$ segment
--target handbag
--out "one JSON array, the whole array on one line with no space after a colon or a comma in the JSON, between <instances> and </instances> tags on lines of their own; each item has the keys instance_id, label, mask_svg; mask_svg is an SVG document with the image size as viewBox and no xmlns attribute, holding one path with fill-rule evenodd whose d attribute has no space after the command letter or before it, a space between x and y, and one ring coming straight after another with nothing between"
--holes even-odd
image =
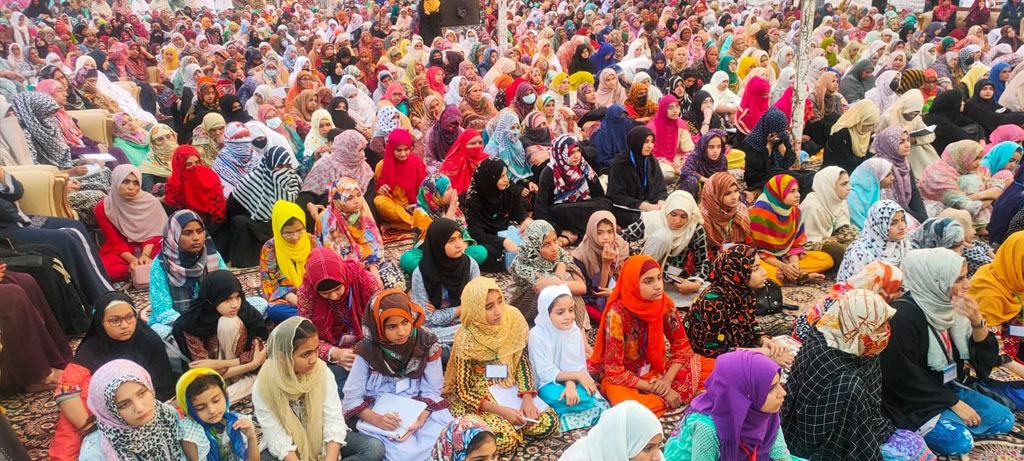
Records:
<instances>
[{"instance_id":1,"label":"handbag","mask_svg":"<svg viewBox=\"0 0 1024 461\"><path fill-rule=\"evenodd\" d=\"M779 284L773 280L768 279L763 287L756 291L755 297L757 306L756 315L760 316L781 313L783 306L783 298L781 288Z\"/></svg>"},{"instance_id":2,"label":"handbag","mask_svg":"<svg viewBox=\"0 0 1024 461\"><path fill-rule=\"evenodd\" d=\"M138 290L148 290L150 282L150 272L152 267L152 263L140 264L130 271L130 279L132 288Z\"/></svg>"}]
</instances>

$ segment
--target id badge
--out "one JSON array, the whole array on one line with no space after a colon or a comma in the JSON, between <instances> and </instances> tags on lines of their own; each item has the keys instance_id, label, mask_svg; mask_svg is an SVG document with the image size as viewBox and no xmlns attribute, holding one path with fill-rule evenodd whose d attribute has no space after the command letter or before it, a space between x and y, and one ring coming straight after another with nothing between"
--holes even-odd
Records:
<instances>
[{"instance_id":1,"label":"id badge","mask_svg":"<svg viewBox=\"0 0 1024 461\"><path fill-rule=\"evenodd\" d=\"M957 368L956 363L951 363L944 369L943 374L943 384L947 384L955 380L957 376Z\"/></svg>"},{"instance_id":2,"label":"id badge","mask_svg":"<svg viewBox=\"0 0 1024 461\"><path fill-rule=\"evenodd\" d=\"M411 380L408 378L404 378L396 381L396 393L401 393L407 390L411 387Z\"/></svg>"},{"instance_id":3,"label":"id badge","mask_svg":"<svg viewBox=\"0 0 1024 461\"><path fill-rule=\"evenodd\" d=\"M1009 325L1009 335L1016 337L1024 337L1024 325Z\"/></svg>"},{"instance_id":4,"label":"id badge","mask_svg":"<svg viewBox=\"0 0 1024 461\"><path fill-rule=\"evenodd\" d=\"M504 379L508 378L508 369L507 365L486 365L485 376L488 379Z\"/></svg>"},{"instance_id":5,"label":"id badge","mask_svg":"<svg viewBox=\"0 0 1024 461\"><path fill-rule=\"evenodd\" d=\"M646 375L650 373L651 369L651 364L646 364L641 368L640 373L640 377L646 376Z\"/></svg>"}]
</instances>

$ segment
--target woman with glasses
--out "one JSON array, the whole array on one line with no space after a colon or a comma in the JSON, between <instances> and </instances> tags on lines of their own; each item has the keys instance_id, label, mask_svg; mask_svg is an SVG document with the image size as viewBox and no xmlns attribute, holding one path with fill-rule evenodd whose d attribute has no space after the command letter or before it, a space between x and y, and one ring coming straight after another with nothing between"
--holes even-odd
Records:
<instances>
[{"instance_id":1,"label":"woman with glasses","mask_svg":"<svg viewBox=\"0 0 1024 461\"><path fill-rule=\"evenodd\" d=\"M101 296L95 303L91 326L78 348L74 357L64 370L54 393L54 398L61 411L49 453L49 459L65 461L77 460L83 435L95 428L95 422L86 405L92 375L104 364L115 359L128 359L142 366L151 376L157 399L166 400L173 396L176 378L173 374L165 347L159 336L141 319L132 301L126 294L112 291ZM18 348L22 352L28 349Z\"/></svg>"}]
</instances>

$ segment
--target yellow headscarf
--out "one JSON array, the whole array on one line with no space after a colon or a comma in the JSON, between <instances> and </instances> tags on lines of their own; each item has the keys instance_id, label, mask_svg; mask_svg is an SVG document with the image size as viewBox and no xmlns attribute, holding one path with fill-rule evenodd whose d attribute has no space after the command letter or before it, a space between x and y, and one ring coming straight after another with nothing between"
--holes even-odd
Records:
<instances>
[{"instance_id":1,"label":"yellow headscarf","mask_svg":"<svg viewBox=\"0 0 1024 461\"><path fill-rule=\"evenodd\" d=\"M974 87L979 80L982 79L985 74L989 72L989 68L987 66L980 64L974 64L968 71L961 80L961 81L966 87L968 98L973 96Z\"/></svg>"},{"instance_id":2,"label":"yellow headscarf","mask_svg":"<svg viewBox=\"0 0 1024 461\"><path fill-rule=\"evenodd\" d=\"M830 134L834 134L844 128L848 128L850 133L854 155L861 157L865 156L869 146L871 134L880 117L878 107L873 101L867 99L863 99L853 104L837 121L833 126ZM864 129L870 127L870 129Z\"/></svg>"},{"instance_id":3,"label":"yellow headscarf","mask_svg":"<svg viewBox=\"0 0 1024 461\"><path fill-rule=\"evenodd\" d=\"M978 302L981 313L990 325L994 326L1003 324L1018 316L1024 307L1024 232L1015 232L999 248L992 263L983 266L977 270L970 282L968 293Z\"/></svg>"},{"instance_id":4,"label":"yellow headscarf","mask_svg":"<svg viewBox=\"0 0 1024 461\"><path fill-rule=\"evenodd\" d=\"M516 368L522 358L527 344L529 329L525 319L518 308L507 304L499 286L493 278L479 277L469 282L463 289L462 300L461 326L455 334L449 370L456 370L465 365L461 362L471 361L481 363L506 365L508 369L508 378L494 382L504 387L516 386ZM488 324L486 318L486 301L488 293L493 290L498 292L505 307L501 322L497 325ZM455 385L455 373L446 373L445 387L451 392Z\"/></svg>"},{"instance_id":5,"label":"yellow headscarf","mask_svg":"<svg viewBox=\"0 0 1024 461\"><path fill-rule=\"evenodd\" d=\"M148 155L144 158L139 166L141 172L145 174L149 174L165 178L171 176L171 166L174 150L179 146L175 138L171 138L171 140L159 145L154 141L168 134L176 134L170 127L164 124L156 124L149 131L149 141L150 151Z\"/></svg>"},{"instance_id":6,"label":"yellow headscarf","mask_svg":"<svg viewBox=\"0 0 1024 461\"><path fill-rule=\"evenodd\" d=\"M571 91L577 91L580 85L584 83L590 83L592 86L595 82L593 74L584 71L580 71L573 74L569 77Z\"/></svg>"},{"instance_id":7,"label":"yellow headscarf","mask_svg":"<svg viewBox=\"0 0 1024 461\"><path fill-rule=\"evenodd\" d=\"M302 282L305 271L306 260L312 248L312 244L305 232L296 244L288 243L282 234L282 229L288 221L294 218L306 225L305 214L299 205L279 199L274 205L272 213L272 226L274 241L274 247L277 264L281 272L294 288L298 289Z\"/></svg>"},{"instance_id":8,"label":"yellow headscarf","mask_svg":"<svg viewBox=\"0 0 1024 461\"><path fill-rule=\"evenodd\" d=\"M569 78L568 74L561 72L563 73L558 73L552 78L550 88L552 91L563 96L558 90L560 83L567 78Z\"/></svg>"},{"instance_id":9,"label":"yellow headscarf","mask_svg":"<svg viewBox=\"0 0 1024 461\"><path fill-rule=\"evenodd\" d=\"M179 65L179 55L176 47L168 45L163 47L161 51L161 56L164 52L171 51L173 55L173 59L169 61L165 59L163 61L165 67L168 72L172 72L178 69Z\"/></svg>"},{"instance_id":10,"label":"yellow headscarf","mask_svg":"<svg viewBox=\"0 0 1024 461\"><path fill-rule=\"evenodd\" d=\"M748 72L753 68L757 66L757 61L753 56L748 56L743 58L739 62L737 72L737 76L741 79L745 78Z\"/></svg>"}]
</instances>

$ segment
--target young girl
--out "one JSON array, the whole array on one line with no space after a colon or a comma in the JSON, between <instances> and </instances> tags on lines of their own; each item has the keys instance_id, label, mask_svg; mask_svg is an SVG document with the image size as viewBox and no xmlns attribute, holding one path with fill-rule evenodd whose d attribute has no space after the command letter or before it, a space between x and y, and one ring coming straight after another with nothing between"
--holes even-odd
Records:
<instances>
[{"instance_id":1,"label":"young girl","mask_svg":"<svg viewBox=\"0 0 1024 461\"><path fill-rule=\"evenodd\" d=\"M819 282L824 280L823 272L833 267L833 260L827 253L816 251L807 251L801 246L807 239L802 221L802 215L799 206L801 194L797 180L786 174L778 174L769 179L750 213L752 239L756 247L760 250L761 264L766 270L769 278L781 283L800 283L804 281Z\"/></svg>"},{"instance_id":2,"label":"young girl","mask_svg":"<svg viewBox=\"0 0 1024 461\"><path fill-rule=\"evenodd\" d=\"M441 394L443 379L440 343L431 331L422 327L425 317L423 308L412 302L405 293L392 288L373 297L367 307L362 322L365 336L356 346L356 357L345 385L343 406L346 418L354 417L379 428L390 431L402 426L409 431L398 440L372 432L365 433L385 444L387 459L396 461L422 459L426 458L444 427L453 419ZM393 413L381 414L373 410L373 402L385 394L393 394L429 404L416 421L402 421Z\"/></svg>"},{"instance_id":3,"label":"young girl","mask_svg":"<svg viewBox=\"0 0 1024 461\"><path fill-rule=\"evenodd\" d=\"M517 290L513 298L513 305L521 309L525 317L534 318L537 314L537 305L536 294L546 286L566 284L573 293L578 310L575 314L577 324L584 330L589 330L590 324L581 295L586 294L587 288L582 276L566 251L559 245L554 228L543 219L532 222L525 230L519 252L510 268Z\"/></svg>"},{"instance_id":4,"label":"young girl","mask_svg":"<svg viewBox=\"0 0 1024 461\"><path fill-rule=\"evenodd\" d=\"M297 204L285 201L279 201L274 204L272 215L272 228L275 236L263 245L260 255L260 268L263 294L268 303L267 320L277 323L297 314L298 299L297 294L305 272L305 264L311 250L320 246L318 240L311 234L306 232L305 213Z\"/></svg>"},{"instance_id":5,"label":"young girl","mask_svg":"<svg viewBox=\"0 0 1024 461\"><path fill-rule=\"evenodd\" d=\"M609 211L597 211L590 216L582 242L572 253L573 259L587 285L587 293L583 297L592 320L599 322L603 310L620 269L625 260L629 255L629 244L617 233L615 216Z\"/></svg>"},{"instance_id":6,"label":"young girl","mask_svg":"<svg viewBox=\"0 0 1024 461\"><path fill-rule=\"evenodd\" d=\"M665 459L661 449L663 438L662 425L658 418L650 409L635 401L624 401L602 415L601 419L588 434L571 445L560 457L559 461L592 461L596 460L619 461L660 461Z\"/></svg>"},{"instance_id":7,"label":"young girl","mask_svg":"<svg viewBox=\"0 0 1024 461\"><path fill-rule=\"evenodd\" d=\"M384 446L378 440L356 433L348 433L343 416L342 406L334 376L317 354L318 342L317 329L307 318L291 317L277 326L270 336L268 343L268 359L260 371L253 389L253 403L255 415L262 427L264 451L261 456L276 459L352 459L379 461L384 458Z\"/></svg>"},{"instance_id":8,"label":"young girl","mask_svg":"<svg viewBox=\"0 0 1024 461\"><path fill-rule=\"evenodd\" d=\"M476 261L466 254L467 246L464 233L455 221L444 218L440 218L433 221L427 229L423 250L423 256L412 276L412 299L429 311L426 317L427 325L445 347L450 347L458 327L458 322L461 312L461 297L466 284L481 274Z\"/></svg>"},{"instance_id":9,"label":"young girl","mask_svg":"<svg viewBox=\"0 0 1024 461\"><path fill-rule=\"evenodd\" d=\"M355 180L342 177L336 182L330 191L328 208L319 215L316 231L325 247L335 252L345 259L356 261L374 275L381 287L390 286L403 279L400 269L382 260L383 243L378 226L364 201L360 187Z\"/></svg>"},{"instance_id":10,"label":"young girl","mask_svg":"<svg viewBox=\"0 0 1024 461\"><path fill-rule=\"evenodd\" d=\"M178 424L182 449L189 461L209 460L224 461L258 461L260 457L259 443L251 418L227 411L230 404L225 381L216 371L208 368L193 368L182 375L176 386L176 394L179 405L186 415Z\"/></svg>"},{"instance_id":11,"label":"young girl","mask_svg":"<svg viewBox=\"0 0 1024 461\"><path fill-rule=\"evenodd\" d=\"M412 153L413 138L408 131L399 128L392 131L388 137L383 161L378 163L375 172L377 194L373 201L381 217L382 222L400 229L410 229L413 225L412 210L415 206L416 192L426 176L426 168L421 158Z\"/></svg>"},{"instance_id":12,"label":"young girl","mask_svg":"<svg viewBox=\"0 0 1024 461\"><path fill-rule=\"evenodd\" d=\"M148 372L137 363L118 358L100 367L93 376L89 386L88 408L95 415L98 431L84 438L79 459L83 461L131 461L139 459L139 453L146 453L146 459L172 461L182 458L182 448L178 440L178 413L170 406L156 400L154 388Z\"/></svg>"},{"instance_id":13,"label":"young girl","mask_svg":"<svg viewBox=\"0 0 1024 461\"><path fill-rule=\"evenodd\" d=\"M454 420L445 427L432 452L431 461L494 461L498 460L496 438L485 421L476 415L465 415Z\"/></svg>"},{"instance_id":14,"label":"young girl","mask_svg":"<svg viewBox=\"0 0 1024 461\"><path fill-rule=\"evenodd\" d=\"M552 285L543 289L538 296L538 312L534 326L530 332L529 356L540 398L559 414L561 431L568 431L594 424L604 410L611 407L597 391L597 385L587 372L586 355L587 344L583 332L575 323L575 308L572 294L566 285Z\"/></svg>"},{"instance_id":15,"label":"young girl","mask_svg":"<svg viewBox=\"0 0 1024 461\"><path fill-rule=\"evenodd\" d=\"M426 238L429 226L435 220L443 218L451 220L457 223L464 236L464 240L473 242L468 232L465 216L459 206L458 191L453 187L452 182L448 176L434 173L426 177L419 188L415 208L412 213L414 241L414 247L401 255L400 264L407 274L414 272L425 251L423 244ZM487 249L483 246L472 243L467 246L465 251L467 255L479 264L483 264L487 258Z\"/></svg>"},{"instance_id":16,"label":"young girl","mask_svg":"<svg viewBox=\"0 0 1024 461\"><path fill-rule=\"evenodd\" d=\"M462 324L456 335L452 353L445 375L445 396L451 404L450 410L454 416L477 414L485 420L497 437L498 453L507 456L523 443L525 436L544 437L552 435L558 428L557 416L553 410L539 411L535 402L537 394L531 365L525 354L528 332L526 321L518 309L506 307L503 294L494 279L482 277L468 283L463 292ZM522 401L518 408L499 404L492 391L502 389L513 390Z\"/></svg>"}]
</instances>

